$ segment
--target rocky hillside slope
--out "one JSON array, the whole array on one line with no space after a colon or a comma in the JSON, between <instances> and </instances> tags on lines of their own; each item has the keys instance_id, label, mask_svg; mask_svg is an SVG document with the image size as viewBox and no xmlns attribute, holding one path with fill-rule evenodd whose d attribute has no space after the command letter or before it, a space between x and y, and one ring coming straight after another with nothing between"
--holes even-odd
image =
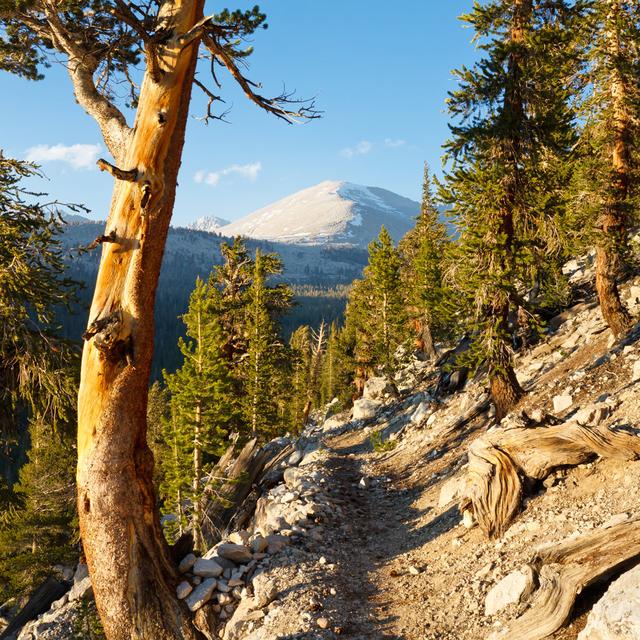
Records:
<instances>
[{"instance_id":1,"label":"rocky hillside slope","mask_svg":"<svg viewBox=\"0 0 640 640\"><path fill-rule=\"evenodd\" d=\"M260 495L253 515L242 530L232 532L200 559L188 554L181 562L182 579L175 588L191 609L215 621L217 637L228 640L323 639L468 640L493 639L618 640L640 638L640 538L638 526L640 496L640 324L623 343L615 343L594 300L584 300L552 320L544 340L517 358L517 376L528 393L517 413L494 425L483 379L470 380L462 390L441 399L433 396L438 373L430 364L410 356L394 381L374 377L350 412L331 415L331 406L300 437L278 441L286 456L257 485ZM561 433L550 452L532 445L524 456L512 458L524 470L534 457L549 462L535 479L519 471L522 482L514 514L502 534L489 538L477 520L483 509L482 467L476 465L480 445L525 433L541 443L550 432ZM74 589L19 634L20 640L68 638L84 598L76 596L89 585L81 567ZM583 586L580 572L606 565L615 541L627 531L614 566ZM589 552L584 560L568 566L559 552L550 563L548 551L577 546ZM567 266L574 284L586 283L591 275L588 259ZM626 284L623 293L635 314L640 313L640 279ZM562 605L544 609L561 590L568 576L576 579ZM587 446L576 453L568 435L576 431L586 436L599 455ZM504 488L492 484L500 468L491 468L489 504ZM614 436L626 445L617 450L602 443ZM529 615L536 620L533 630L519 631ZM553 463L559 451L569 452L563 465ZM592 551L593 538L604 539L606 544ZM553 630L547 622L562 619Z\"/></svg>"}]
</instances>

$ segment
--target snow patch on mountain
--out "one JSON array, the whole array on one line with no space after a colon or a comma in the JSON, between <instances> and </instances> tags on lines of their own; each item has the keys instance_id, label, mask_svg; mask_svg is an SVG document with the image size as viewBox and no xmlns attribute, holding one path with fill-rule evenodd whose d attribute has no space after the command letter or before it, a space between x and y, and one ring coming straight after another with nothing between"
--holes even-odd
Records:
<instances>
[{"instance_id":1,"label":"snow patch on mountain","mask_svg":"<svg viewBox=\"0 0 640 640\"><path fill-rule=\"evenodd\" d=\"M226 236L240 235L252 238L296 244L348 244L365 247L379 232L381 225L385 225L394 239L398 240L413 226L420 207L418 203L381 188L364 186L342 181L325 181L313 187L297 192L216 230Z\"/></svg>"},{"instance_id":2,"label":"snow patch on mountain","mask_svg":"<svg viewBox=\"0 0 640 640\"><path fill-rule=\"evenodd\" d=\"M223 218L215 216L205 216L199 218L185 228L194 230L212 232L218 232L223 227L230 224L230 222Z\"/></svg>"}]
</instances>

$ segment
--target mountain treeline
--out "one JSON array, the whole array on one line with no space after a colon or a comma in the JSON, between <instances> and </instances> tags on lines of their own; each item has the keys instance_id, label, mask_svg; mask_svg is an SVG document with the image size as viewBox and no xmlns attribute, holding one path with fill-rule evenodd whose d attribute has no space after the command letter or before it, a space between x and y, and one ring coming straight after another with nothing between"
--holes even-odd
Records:
<instances>
[{"instance_id":1,"label":"mountain treeline","mask_svg":"<svg viewBox=\"0 0 640 640\"><path fill-rule=\"evenodd\" d=\"M595 246L595 286L605 320L618 340L625 336L633 322L618 293L618 281L634 267L628 232L637 222L638 149L640 113L640 2L616 0L493 0L476 4L464 17L483 56L475 65L456 70L458 85L446 99L451 121L443 178L435 181L425 166L421 210L414 227L396 246L384 226L369 246L367 267L350 288L343 321L335 320L341 292L336 295L336 305L286 334L282 326L293 303L293 289L282 280L282 262L276 253L248 247L241 238L221 245L222 259L205 278L198 278L182 320L186 332L178 341L179 365L151 386L148 407L148 441L156 457L155 478L167 536L174 539L189 528L199 549L202 493L216 462L229 445L299 433L317 409L347 407L373 375L393 376L404 356L434 359L446 349L465 344L453 366L486 374L498 420L512 410L524 393L514 373L513 352L534 343L548 320L572 296L562 266L565 261ZM32 443L19 478L1 478L0 573L4 595L14 595L45 568L73 556L75 540L71 469L78 356L53 327L54 309L73 302L75 284L65 278L56 238L60 229L56 216L27 199L18 182L35 170L31 166L0 158L0 220L0 426L5 456L22 441ZM316 297L314 289L299 289L301 296ZM445 205L449 222L446 226L438 209Z\"/></svg>"}]
</instances>

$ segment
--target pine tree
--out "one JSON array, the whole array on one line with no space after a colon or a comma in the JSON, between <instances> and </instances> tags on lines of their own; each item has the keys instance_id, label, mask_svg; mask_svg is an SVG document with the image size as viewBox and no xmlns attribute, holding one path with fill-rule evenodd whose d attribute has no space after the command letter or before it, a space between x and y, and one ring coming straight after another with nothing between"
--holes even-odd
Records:
<instances>
[{"instance_id":1,"label":"pine tree","mask_svg":"<svg viewBox=\"0 0 640 640\"><path fill-rule=\"evenodd\" d=\"M299 433L302 429L304 422L305 409L309 400L311 361L311 330L309 326L303 324L293 332L289 342L291 362L291 397L289 405L289 418L293 433Z\"/></svg>"},{"instance_id":2,"label":"pine tree","mask_svg":"<svg viewBox=\"0 0 640 640\"><path fill-rule=\"evenodd\" d=\"M262 252L258 249L255 254L253 279L248 291L249 305L246 309L246 335L248 344L242 367L245 389L243 408L244 418L252 436L267 440L276 434L278 422L277 364L282 355L283 346L269 312L268 302L270 297L264 279L270 269L269 261L265 261Z\"/></svg>"},{"instance_id":3,"label":"pine tree","mask_svg":"<svg viewBox=\"0 0 640 640\"><path fill-rule=\"evenodd\" d=\"M228 364L223 353L225 339L215 313L215 301L219 294L210 290L209 286L198 278L190 299L188 311L183 317L187 334L187 340L180 339L179 347L184 359L182 367L173 374L165 374L165 379L171 395L171 415L166 443L173 456L169 453L167 478L164 487L168 506L185 515L181 501L189 500L191 508L188 518L194 537L194 547L203 552L201 500L204 481L209 463L216 460L224 451L229 427L233 417L233 406Z\"/></svg>"},{"instance_id":4,"label":"pine tree","mask_svg":"<svg viewBox=\"0 0 640 640\"><path fill-rule=\"evenodd\" d=\"M30 446L26 462L20 471L18 483L14 486L10 494L4 496L10 503L4 502L0 511L0 599L4 599L30 591L53 572L54 565L59 564L73 565L78 557L77 541L78 537L75 502L75 483L74 470L76 458L73 438L62 431L53 434L49 424L34 420L30 426Z\"/></svg>"},{"instance_id":5,"label":"pine tree","mask_svg":"<svg viewBox=\"0 0 640 640\"><path fill-rule=\"evenodd\" d=\"M436 356L434 337L443 337L448 333L443 310L444 299L446 295L443 282L443 260L448 242L446 227L439 219L439 212L434 201L428 167L425 162L421 208L415 227L400 241L399 248L403 261L401 273L407 312L415 334L417 347L430 356Z\"/></svg>"},{"instance_id":6,"label":"pine tree","mask_svg":"<svg viewBox=\"0 0 640 640\"><path fill-rule=\"evenodd\" d=\"M460 239L455 258L455 295L467 318L466 328L474 338L469 360L474 364L486 363L497 419L502 418L524 394L513 371L511 348L514 332L509 322L511 310L526 306L526 294L539 263L538 256L555 252L556 223L564 205L560 192L560 166L567 157L575 138L572 113L568 106L571 53L570 36L573 11L569 4L560 0L535 4L530 0L498 0L482 5L476 3L472 11L462 18L473 27L485 57L472 68L463 68L457 72L460 87L448 97L449 111L457 122L451 127L452 137L445 147L451 164L441 196L450 206Z\"/></svg>"},{"instance_id":7,"label":"pine tree","mask_svg":"<svg viewBox=\"0 0 640 640\"><path fill-rule=\"evenodd\" d=\"M638 144L640 108L640 4L621 0L592 0L583 22L582 43L586 52L585 89L582 107L585 124L579 146L581 155L575 189L575 205L582 215L586 228L592 232L586 237L596 243L596 286L603 317L617 338L624 336L632 324L629 312L620 299L617 283L628 257L628 230L637 223L636 211Z\"/></svg>"},{"instance_id":8,"label":"pine tree","mask_svg":"<svg viewBox=\"0 0 640 640\"><path fill-rule=\"evenodd\" d=\"M357 394L361 393L366 379L372 375L380 368L389 375L393 373L395 366L395 350L404 341L406 329L406 318L404 310L400 272L401 266L401 258L386 228L382 226L379 236L369 244L369 261L364 270L363 279L354 281L347 304L345 326L347 334L351 333L353 337L353 367Z\"/></svg>"},{"instance_id":9,"label":"pine tree","mask_svg":"<svg viewBox=\"0 0 640 640\"><path fill-rule=\"evenodd\" d=\"M62 205L41 206L21 184L22 179L39 176L34 165L7 159L0 152L0 444L14 438L26 424L25 416L47 423L52 427L69 422L74 413L77 388L69 364L77 359L77 355L57 334L56 309L69 307L74 300L77 283L66 277L63 251L58 237L63 227L58 211Z\"/></svg>"}]
</instances>

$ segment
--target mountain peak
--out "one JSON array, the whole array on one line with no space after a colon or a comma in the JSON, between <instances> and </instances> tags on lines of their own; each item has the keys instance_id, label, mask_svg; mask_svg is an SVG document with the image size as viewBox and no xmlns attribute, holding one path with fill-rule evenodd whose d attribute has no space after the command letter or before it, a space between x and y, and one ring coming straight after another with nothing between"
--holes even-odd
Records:
<instances>
[{"instance_id":1,"label":"mountain peak","mask_svg":"<svg viewBox=\"0 0 640 640\"><path fill-rule=\"evenodd\" d=\"M297 244L345 244L364 247L378 234L382 223L386 226L393 238L397 241L413 226L420 209L419 203L382 188L361 185L344 181L328 180L297 192L262 208L238 220L216 229L221 234L227 236L243 235L251 238Z\"/></svg>"},{"instance_id":2,"label":"mountain peak","mask_svg":"<svg viewBox=\"0 0 640 640\"><path fill-rule=\"evenodd\" d=\"M186 227L186 228L194 230L212 232L219 232L220 228L230 224L228 220L215 216L204 216L197 219Z\"/></svg>"}]
</instances>

